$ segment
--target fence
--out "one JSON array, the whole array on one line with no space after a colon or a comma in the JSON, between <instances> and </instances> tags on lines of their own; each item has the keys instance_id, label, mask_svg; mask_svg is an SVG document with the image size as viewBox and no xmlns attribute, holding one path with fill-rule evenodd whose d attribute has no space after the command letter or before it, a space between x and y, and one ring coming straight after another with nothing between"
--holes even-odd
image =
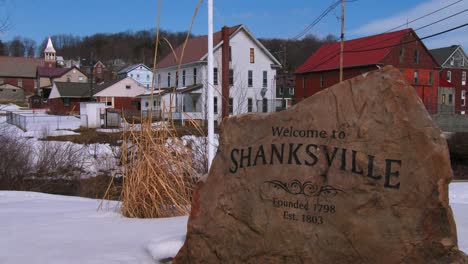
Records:
<instances>
[{"instance_id":1,"label":"fence","mask_svg":"<svg viewBox=\"0 0 468 264\"><path fill-rule=\"evenodd\" d=\"M48 130L50 131L60 129L77 129L80 125L80 121L79 117L71 116L63 116L49 115L43 111L23 111L17 112L7 111L6 114L7 118L6 122L10 124L14 125L18 127L24 131L41 131Z\"/></svg>"}]
</instances>

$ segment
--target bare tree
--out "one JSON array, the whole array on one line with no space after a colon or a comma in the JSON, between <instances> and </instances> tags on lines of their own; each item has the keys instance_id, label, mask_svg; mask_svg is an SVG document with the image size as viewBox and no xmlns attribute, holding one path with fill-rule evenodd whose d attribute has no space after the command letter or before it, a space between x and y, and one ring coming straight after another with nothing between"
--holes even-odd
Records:
<instances>
[{"instance_id":1,"label":"bare tree","mask_svg":"<svg viewBox=\"0 0 468 264\"><path fill-rule=\"evenodd\" d=\"M25 52L25 56L28 57L34 57L35 55L36 46L36 42L33 40L29 38L23 38L23 44Z\"/></svg>"}]
</instances>

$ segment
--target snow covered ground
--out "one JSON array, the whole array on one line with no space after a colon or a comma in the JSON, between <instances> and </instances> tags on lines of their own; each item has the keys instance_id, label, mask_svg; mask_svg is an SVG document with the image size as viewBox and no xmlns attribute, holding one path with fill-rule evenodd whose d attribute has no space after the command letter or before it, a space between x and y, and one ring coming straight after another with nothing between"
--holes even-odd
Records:
<instances>
[{"instance_id":1,"label":"snow covered ground","mask_svg":"<svg viewBox=\"0 0 468 264\"><path fill-rule=\"evenodd\" d=\"M0 198L0 264L57 264L68 263L72 264L157 263L161 259L174 256L182 245L186 231L187 217L180 217L156 219L133 219L125 218L115 211L116 202L109 203L110 209L97 211L99 200L75 197L70 197L28 192L0 191ZM468 182L457 182L450 185L450 198L457 225L459 244L461 250L468 252Z\"/></svg>"}]
</instances>

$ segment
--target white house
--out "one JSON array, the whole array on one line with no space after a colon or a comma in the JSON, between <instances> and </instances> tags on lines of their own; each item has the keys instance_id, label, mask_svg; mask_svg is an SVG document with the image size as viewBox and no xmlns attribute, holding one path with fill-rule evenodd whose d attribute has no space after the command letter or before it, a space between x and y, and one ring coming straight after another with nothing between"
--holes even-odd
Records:
<instances>
[{"instance_id":1,"label":"white house","mask_svg":"<svg viewBox=\"0 0 468 264\"><path fill-rule=\"evenodd\" d=\"M136 99L137 96L147 91L142 85L130 77L125 77L127 78L115 80L103 83L102 85L98 85L99 91L94 94L94 96L98 102L104 102L107 108L112 108L122 110L136 110L138 107L138 99Z\"/></svg>"},{"instance_id":2,"label":"white house","mask_svg":"<svg viewBox=\"0 0 468 264\"><path fill-rule=\"evenodd\" d=\"M238 114L252 112L270 112L275 111L276 105L275 79L276 71L281 66L277 59L266 49L244 25L239 25L232 27L224 27L222 31L213 34L214 50L214 108L215 120L221 121L222 105L222 48L224 44L223 38L229 42L229 60L228 65L229 85L229 114ZM178 69L178 62L172 53L166 57L156 66L155 87L156 92L152 103L145 103L150 100L148 93L140 96L142 100L142 110L153 109L153 107L163 108L167 112L171 106L174 119L183 118L206 119L207 77L207 35L190 39L187 44L179 72ZM175 48L176 57L181 59L182 46ZM157 98L162 98L158 103Z\"/></svg>"},{"instance_id":3,"label":"white house","mask_svg":"<svg viewBox=\"0 0 468 264\"><path fill-rule=\"evenodd\" d=\"M124 68L120 70L117 74L117 78L124 79L122 78L129 77L135 80L144 86L144 87L149 88L151 85L151 83L153 76L152 70L145 65L143 64L136 64Z\"/></svg>"}]
</instances>

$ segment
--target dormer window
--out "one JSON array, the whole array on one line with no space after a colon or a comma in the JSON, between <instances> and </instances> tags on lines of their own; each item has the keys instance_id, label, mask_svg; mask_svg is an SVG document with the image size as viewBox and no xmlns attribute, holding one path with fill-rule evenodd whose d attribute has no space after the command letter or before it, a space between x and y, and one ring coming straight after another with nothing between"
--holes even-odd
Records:
<instances>
[{"instance_id":1,"label":"dormer window","mask_svg":"<svg viewBox=\"0 0 468 264\"><path fill-rule=\"evenodd\" d=\"M455 58L453 57L451 57L450 62L450 66L454 66L455 62Z\"/></svg>"}]
</instances>

